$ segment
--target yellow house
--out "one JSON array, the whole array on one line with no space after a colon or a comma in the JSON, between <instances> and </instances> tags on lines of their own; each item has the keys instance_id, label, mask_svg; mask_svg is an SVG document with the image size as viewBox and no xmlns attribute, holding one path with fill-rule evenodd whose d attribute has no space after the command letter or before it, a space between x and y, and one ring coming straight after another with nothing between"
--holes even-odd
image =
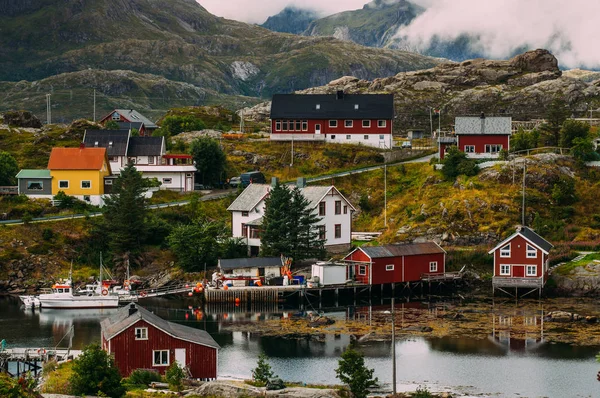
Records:
<instances>
[{"instance_id":1,"label":"yellow house","mask_svg":"<svg viewBox=\"0 0 600 398\"><path fill-rule=\"evenodd\" d=\"M63 191L67 195L76 197L92 204L102 206L103 202L102 195L104 195L104 177L111 175L111 171L107 156L106 149L97 147L91 148L87 148L83 144L78 148L53 148L51 152L48 164L48 169L52 178L52 195L56 195L59 191Z\"/></svg>"}]
</instances>

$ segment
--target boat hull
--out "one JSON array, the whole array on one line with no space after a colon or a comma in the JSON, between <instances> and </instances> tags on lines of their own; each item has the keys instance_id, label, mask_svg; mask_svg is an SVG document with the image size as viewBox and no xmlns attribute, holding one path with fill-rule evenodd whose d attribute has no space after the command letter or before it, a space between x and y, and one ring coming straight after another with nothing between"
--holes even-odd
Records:
<instances>
[{"instance_id":1,"label":"boat hull","mask_svg":"<svg viewBox=\"0 0 600 398\"><path fill-rule=\"evenodd\" d=\"M119 296L87 296L55 297L46 297L40 296L39 298L42 308L61 309L102 308L116 308L119 304Z\"/></svg>"}]
</instances>

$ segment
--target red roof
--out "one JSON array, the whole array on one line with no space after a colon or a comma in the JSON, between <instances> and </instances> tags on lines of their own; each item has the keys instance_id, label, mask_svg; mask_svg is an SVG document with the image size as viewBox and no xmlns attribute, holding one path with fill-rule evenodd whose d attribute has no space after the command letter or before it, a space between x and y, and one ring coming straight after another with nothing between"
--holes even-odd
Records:
<instances>
[{"instance_id":1,"label":"red roof","mask_svg":"<svg viewBox=\"0 0 600 398\"><path fill-rule=\"evenodd\" d=\"M48 164L48 169L53 170L101 170L106 158L106 148L86 148L77 148L53 148L51 152Z\"/></svg>"}]
</instances>

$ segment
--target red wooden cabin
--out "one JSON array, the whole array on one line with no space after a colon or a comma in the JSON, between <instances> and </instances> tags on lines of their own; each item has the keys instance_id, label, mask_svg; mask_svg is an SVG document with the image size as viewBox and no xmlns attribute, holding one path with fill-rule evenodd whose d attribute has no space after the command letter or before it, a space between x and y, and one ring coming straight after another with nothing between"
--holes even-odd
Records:
<instances>
[{"instance_id":1,"label":"red wooden cabin","mask_svg":"<svg viewBox=\"0 0 600 398\"><path fill-rule=\"evenodd\" d=\"M494 286L503 287L541 287L545 284L548 274L548 269L549 263L548 259L549 253L553 245L544 239L528 227L519 227L516 232L488 252L494 255L494 265L493 282Z\"/></svg>"},{"instance_id":2,"label":"red wooden cabin","mask_svg":"<svg viewBox=\"0 0 600 398\"><path fill-rule=\"evenodd\" d=\"M174 323L165 320L133 303L120 309L118 313L101 322L102 348L114 356L115 362L123 377L129 376L134 369L153 369L164 375L167 368L175 361L188 369L192 378L201 379L217 379L217 362L219 346L211 336L205 331Z\"/></svg>"},{"instance_id":3,"label":"red wooden cabin","mask_svg":"<svg viewBox=\"0 0 600 398\"><path fill-rule=\"evenodd\" d=\"M512 120L510 116L485 116L483 113L479 116L460 116L455 118L455 132L457 139L457 145L459 150L466 153L469 157L482 158L497 157L502 149L509 150L510 138L512 131Z\"/></svg>"},{"instance_id":4,"label":"red wooden cabin","mask_svg":"<svg viewBox=\"0 0 600 398\"><path fill-rule=\"evenodd\" d=\"M353 276L357 282L374 285L403 282L415 282L420 280L424 274L431 275L443 275L445 271L445 258L446 252L435 242L418 243L364 247L358 247L343 259L351 264L349 279Z\"/></svg>"}]
</instances>

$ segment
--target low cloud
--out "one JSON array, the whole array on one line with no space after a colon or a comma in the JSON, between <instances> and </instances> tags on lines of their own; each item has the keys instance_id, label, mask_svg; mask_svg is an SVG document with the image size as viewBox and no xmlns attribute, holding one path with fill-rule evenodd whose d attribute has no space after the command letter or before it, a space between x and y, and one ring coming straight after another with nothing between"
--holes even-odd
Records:
<instances>
[{"instance_id":1,"label":"low cloud","mask_svg":"<svg viewBox=\"0 0 600 398\"><path fill-rule=\"evenodd\" d=\"M408 47L422 50L426 49L433 38L437 37L444 40L452 40L466 34L473 39L472 44L473 49L492 58L505 58L522 49L546 48L556 56L563 67L600 68L600 47L597 43L597 39L600 35L600 24L597 20L600 13L600 2L587 0L414 0L428 9L409 25L400 29L395 36L408 41Z\"/></svg>"}]
</instances>

